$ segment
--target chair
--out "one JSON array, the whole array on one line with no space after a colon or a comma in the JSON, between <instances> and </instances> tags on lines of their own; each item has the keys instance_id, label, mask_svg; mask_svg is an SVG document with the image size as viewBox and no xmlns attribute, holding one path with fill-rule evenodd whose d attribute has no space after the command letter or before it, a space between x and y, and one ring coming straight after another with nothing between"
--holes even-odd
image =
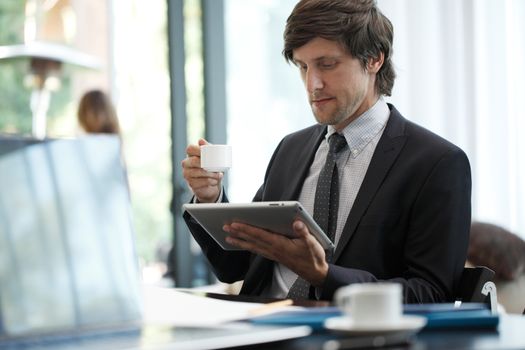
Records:
<instances>
[{"instance_id":1,"label":"chair","mask_svg":"<svg viewBox=\"0 0 525 350\"><path fill-rule=\"evenodd\" d=\"M461 279L456 290L456 298L455 296L456 303L466 302L481 303L485 303L493 314L497 313L497 295L496 286L493 281L495 275L494 271L484 266L479 266L475 267L464 267Z\"/></svg>"}]
</instances>

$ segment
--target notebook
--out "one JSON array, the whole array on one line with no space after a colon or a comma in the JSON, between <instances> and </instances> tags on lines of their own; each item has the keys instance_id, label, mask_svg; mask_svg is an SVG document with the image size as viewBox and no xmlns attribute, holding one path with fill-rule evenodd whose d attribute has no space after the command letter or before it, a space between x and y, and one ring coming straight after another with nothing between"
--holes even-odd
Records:
<instances>
[{"instance_id":1,"label":"notebook","mask_svg":"<svg viewBox=\"0 0 525 350\"><path fill-rule=\"evenodd\" d=\"M161 329L143 323L143 305L132 221L129 190L118 137L98 135L77 139L36 141L29 139L0 138L0 348L95 348L130 349L183 348L200 349L225 347L292 338L308 334L308 328L295 328L283 333L282 328L255 327L248 325L228 325L220 327L165 327Z\"/></svg>"},{"instance_id":2,"label":"notebook","mask_svg":"<svg viewBox=\"0 0 525 350\"><path fill-rule=\"evenodd\" d=\"M499 316L496 314L492 314L485 304L481 303L464 303L460 306L456 306L452 303L438 303L436 304L405 304L403 307L405 315L412 315L423 316L427 318L425 329L440 329L444 328L451 329L459 328L464 329L493 329L497 327L499 323ZM325 329L324 322L329 319L342 316L341 310L333 305L328 307L320 307L297 310L281 311L270 314L252 318L251 321L257 324L274 325L278 324L283 325L307 325L318 331Z\"/></svg>"}]
</instances>

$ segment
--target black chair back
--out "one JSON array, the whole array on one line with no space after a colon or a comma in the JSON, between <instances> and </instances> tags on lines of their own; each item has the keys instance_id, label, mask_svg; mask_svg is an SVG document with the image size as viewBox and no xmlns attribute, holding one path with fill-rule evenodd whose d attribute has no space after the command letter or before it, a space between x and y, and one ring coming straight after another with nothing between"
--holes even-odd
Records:
<instances>
[{"instance_id":1,"label":"black chair back","mask_svg":"<svg viewBox=\"0 0 525 350\"><path fill-rule=\"evenodd\" d=\"M465 267L463 271L462 276L456 291L456 301L464 302L485 303L493 313L497 311L497 298L496 287L493 281L495 275L494 271L484 266L478 266L476 267Z\"/></svg>"}]
</instances>

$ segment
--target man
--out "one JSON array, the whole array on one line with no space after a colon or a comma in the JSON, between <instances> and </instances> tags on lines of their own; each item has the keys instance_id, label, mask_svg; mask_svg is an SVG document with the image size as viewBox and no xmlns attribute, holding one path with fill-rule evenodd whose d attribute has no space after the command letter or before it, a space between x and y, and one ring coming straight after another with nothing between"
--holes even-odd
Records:
<instances>
[{"instance_id":1,"label":"man","mask_svg":"<svg viewBox=\"0 0 525 350\"><path fill-rule=\"evenodd\" d=\"M223 252L189 215L185 214L186 222L220 280L226 282L245 280L240 293L273 297L313 298L330 300L338 287L353 283L387 281L403 284L404 302L411 303L450 301L462 271L466 256L470 218L471 179L469 162L463 151L440 137L404 119L397 110L382 99L382 95L390 95L395 76L391 59L392 53L393 31L391 23L377 8L374 0L301 0L288 18L284 36L284 57L298 66L314 114L318 124L286 136L276 149L268 166L263 184L255 196L253 201L298 200L333 238L337 249L326 253L300 220L292 225L298 237L292 239L241 223L233 223L224 227L229 234L228 242L247 251ZM200 166L198 145L190 145L187 150L188 157L182 163L184 176L194 193L196 202L228 201L221 188L222 174L206 173Z\"/></svg>"}]
</instances>

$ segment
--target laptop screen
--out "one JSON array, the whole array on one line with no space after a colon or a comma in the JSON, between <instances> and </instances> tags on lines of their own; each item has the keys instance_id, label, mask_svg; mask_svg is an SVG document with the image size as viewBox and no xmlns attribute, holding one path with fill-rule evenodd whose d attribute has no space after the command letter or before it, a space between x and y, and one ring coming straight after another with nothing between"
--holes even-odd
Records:
<instances>
[{"instance_id":1,"label":"laptop screen","mask_svg":"<svg viewBox=\"0 0 525 350\"><path fill-rule=\"evenodd\" d=\"M130 199L118 137L101 135L72 139L32 143L0 156L0 338L30 334L124 323L141 319L141 307L138 270L130 211Z\"/></svg>"}]
</instances>

